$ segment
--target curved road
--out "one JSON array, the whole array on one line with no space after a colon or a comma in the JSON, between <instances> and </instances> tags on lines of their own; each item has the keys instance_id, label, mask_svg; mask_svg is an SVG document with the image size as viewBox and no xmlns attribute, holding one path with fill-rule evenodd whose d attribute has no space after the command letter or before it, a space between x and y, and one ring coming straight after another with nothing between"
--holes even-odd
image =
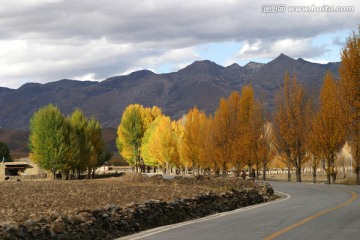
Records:
<instances>
[{"instance_id":1,"label":"curved road","mask_svg":"<svg viewBox=\"0 0 360 240\"><path fill-rule=\"evenodd\" d=\"M356 240L360 239L360 197L360 186L354 186L328 185L297 183L277 182L270 182L275 191L286 193L286 196L276 201L271 202L248 207L229 212L214 215L200 219L162 227L146 231L133 235L122 238L120 239L134 239L153 240L200 239L208 240L215 239L242 239L246 240L253 239L337 239Z\"/></svg>"}]
</instances>

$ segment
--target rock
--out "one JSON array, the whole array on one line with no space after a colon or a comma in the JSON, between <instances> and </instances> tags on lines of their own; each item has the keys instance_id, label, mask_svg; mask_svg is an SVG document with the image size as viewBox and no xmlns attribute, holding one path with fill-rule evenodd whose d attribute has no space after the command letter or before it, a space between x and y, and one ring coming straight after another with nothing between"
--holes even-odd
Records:
<instances>
[{"instance_id":1,"label":"rock","mask_svg":"<svg viewBox=\"0 0 360 240\"><path fill-rule=\"evenodd\" d=\"M83 223L86 221L86 220L83 215L78 214L78 215L73 216L73 219L76 224Z\"/></svg>"},{"instance_id":2,"label":"rock","mask_svg":"<svg viewBox=\"0 0 360 240\"><path fill-rule=\"evenodd\" d=\"M67 231L66 226L64 222L53 222L51 229L54 234L61 234L65 233L66 229Z\"/></svg>"},{"instance_id":3,"label":"rock","mask_svg":"<svg viewBox=\"0 0 360 240\"><path fill-rule=\"evenodd\" d=\"M53 212L48 212L48 219L42 216L35 220L30 219L23 222L20 226L16 223L10 222L0 223L0 239L107 239L112 239L126 235L130 233L151 228L201 217L214 213L234 209L256 203L267 201L273 195L273 190L270 185L258 183L255 185L245 182L247 188L237 186L245 183L236 179L216 179L205 177L198 177L196 181L190 178L186 179L177 178L173 181L183 181L187 184L191 184L195 182L202 184L207 184L224 189L232 189L219 194L208 192L200 193L198 196L190 198L181 198L168 202L157 200L151 200L141 203L132 202L128 204L126 208L121 208L112 204L108 204L103 207L92 210L82 210L73 216L60 215Z\"/></svg>"},{"instance_id":4,"label":"rock","mask_svg":"<svg viewBox=\"0 0 360 240\"><path fill-rule=\"evenodd\" d=\"M31 219L30 219L26 221L25 221L23 225L27 227L28 228L33 226L38 222Z\"/></svg>"},{"instance_id":5,"label":"rock","mask_svg":"<svg viewBox=\"0 0 360 240\"><path fill-rule=\"evenodd\" d=\"M37 223L47 223L48 222L46 218L43 216L40 217L35 220Z\"/></svg>"}]
</instances>

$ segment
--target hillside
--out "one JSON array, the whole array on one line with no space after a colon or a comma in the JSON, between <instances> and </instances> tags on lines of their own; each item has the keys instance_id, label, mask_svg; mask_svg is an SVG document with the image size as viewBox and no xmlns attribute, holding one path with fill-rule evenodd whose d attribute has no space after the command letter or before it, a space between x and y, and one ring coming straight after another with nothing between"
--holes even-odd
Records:
<instances>
[{"instance_id":1,"label":"hillside","mask_svg":"<svg viewBox=\"0 0 360 240\"><path fill-rule=\"evenodd\" d=\"M299 82L312 89L319 90L325 72L331 70L336 76L340 63L319 64L308 62L302 59L296 60L283 54L267 64L262 64L251 62L243 67L236 64L227 67L223 67L209 61L198 61L176 72L164 74L156 74L147 70L137 71L125 76L117 76L98 82L67 80L62 80L45 84L28 83L15 90L3 88L0 89L0 128L27 130L30 118L37 109L49 103L56 105L66 114L70 114L76 107L80 107L87 116L94 115L101 123L104 128L111 127L116 128L120 121L121 115L127 105L134 103L138 103L148 106L156 105L162 108L164 113L175 119L180 117L195 105L209 113L213 113L221 97L227 97L231 91L240 90L243 85L249 83L253 84L257 97L262 99L271 110L273 106L273 96L282 85L284 72L296 73Z\"/></svg>"},{"instance_id":2,"label":"hillside","mask_svg":"<svg viewBox=\"0 0 360 240\"><path fill-rule=\"evenodd\" d=\"M237 64L233 64L227 67L220 66L210 61L197 61L176 72L161 74L157 74L147 70L136 71L128 75L112 77L100 82L80 81L65 79L45 84L27 83L17 89L0 88L0 140L5 139L12 151L21 152L26 150L29 121L32 115L37 109L50 103L58 106L63 113L68 115L77 107L81 108L88 117L93 115L99 120L103 128L109 148L116 151L114 140L116 135L116 129L120 122L121 116L126 106L133 103L140 103L147 107L156 105L162 108L163 112L174 119L179 118L195 105L209 114L214 112L221 97L227 97L233 90L240 90L243 85L252 83L257 98L261 99L270 112L274 109L274 95L282 87L284 72L295 73L299 82L313 93L317 94L322 84L322 80L327 70L332 72L337 77L340 63L319 64L306 61L301 58L296 60L281 53L278 57L266 64L251 62L242 67Z\"/></svg>"}]
</instances>

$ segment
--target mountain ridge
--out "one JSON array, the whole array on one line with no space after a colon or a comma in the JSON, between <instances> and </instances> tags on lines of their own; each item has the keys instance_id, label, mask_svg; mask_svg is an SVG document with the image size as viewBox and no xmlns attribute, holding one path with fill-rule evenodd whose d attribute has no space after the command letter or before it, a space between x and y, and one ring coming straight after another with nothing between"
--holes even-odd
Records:
<instances>
[{"instance_id":1,"label":"mountain ridge","mask_svg":"<svg viewBox=\"0 0 360 240\"><path fill-rule=\"evenodd\" d=\"M59 107L65 115L69 115L77 106L88 116L93 116L98 119L104 128L116 128L120 122L122 113L128 104L139 103L149 107L156 105L163 109L164 113L175 119L179 118L195 105L200 109L205 110L207 114L211 114L216 110L220 97L226 97L234 90L240 91L242 86L249 84L253 85L256 97L264 101L266 107L273 111L274 105L274 95L282 87L284 72L295 73L299 82L318 91L321 86L326 71L331 71L337 78L339 63L332 63L322 64L309 62L301 58L296 60L281 53L278 57L267 63L250 62L243 67L235 63L226 67L221 66L209 60L197 61L175 72L158 74L148 70L135 71L127 75L111 77L99 82L91 81L83 81L64 79L44 84L36 83L27 83L17 89L0 88L0 128L28 130L29 121L33 113L41 107L51 103Z\"/></svg>"}]
</instances>

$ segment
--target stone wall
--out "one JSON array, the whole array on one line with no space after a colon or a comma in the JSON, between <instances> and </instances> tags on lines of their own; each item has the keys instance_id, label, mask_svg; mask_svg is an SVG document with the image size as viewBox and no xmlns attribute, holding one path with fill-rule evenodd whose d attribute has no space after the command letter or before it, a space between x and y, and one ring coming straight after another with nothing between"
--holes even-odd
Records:
<instances>
[{"instance_id":1,"label":"stone wall","mask_svg":"<svg viewBox=\"0 0 360 240\"><path fill-rule=\"evenodd\" d=\"M30 175L26 175L10 176L6 176L6 180L9 181L29 181L43 179L47 179L47 173L40 173L42 174Z\"/></svg>"},{"instance_id":2,"label":"stone wall","mask_svg":"<svg viewBox=\"0 0 360 240\"><path fill-rule=\"evenodd\" d=\"M267 201L273 196L273 190L270 185L263 183L259 183L249 188L240 190L232 189L220 194L216 194L211 192L201 194L194 198L187 199L183 198L177 199L171 202L167 202L158 200L149 200L143 203L132 203L122 207L114 205L107 205L101 208L90 210L83 210L72 216L57 214L36 219L31 219L21 223L0 223L0 239L108 239L112 239L156 227L171 224L202 217L212 214L231 210Z\"/></svg>"}]
</instances>

